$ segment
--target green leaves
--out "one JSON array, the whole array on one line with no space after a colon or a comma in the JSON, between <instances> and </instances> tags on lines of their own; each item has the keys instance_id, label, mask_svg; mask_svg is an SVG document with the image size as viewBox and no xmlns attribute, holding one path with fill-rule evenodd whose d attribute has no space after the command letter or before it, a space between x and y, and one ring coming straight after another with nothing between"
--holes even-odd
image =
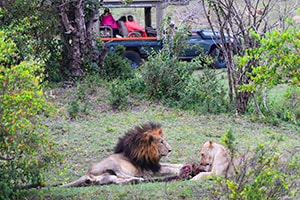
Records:
<instances>
[{"instance_id":1,"label":"green leaves","mask_svg":"<svg viewBox=\"0 0 300 200\"><path fill-rule=\"evenodd\" d=\"M0 130L1 128L0 143L1 148L0 157L0 181L1 189L5 188L5 193L0 195L0 199L7 199L11 198L17 188L27 185L40 185L44 184L43 173L52 163L58 156L52 149L47 137L48 130L41 122L41 116L49 114L55 110L46 100L43 95L43 91L41 85L43 78L41 65L32 60L17 60L19 51L16 46L9 37L9 32L0 31L0 117Z\"/></svg>"},{"instance_id":2,"label":"green leaves","mask_svg":"<svg viewBox=\"0 0 300 200\"><path fill-rule=\"evenodd\" d=\"M261 94L263 94L262 103L261 103L256 100L255 105L259 113L264 114L273 115L277 118L281 118L296 123L299 118L298 115L299 100L297 100L299 93L296 89L300 82L300 37L299 28L293 27L283 31L274 30L266 33L264 37L260 37L254 33L252 33L252 37L259 41L259 48L248 49L243 56L237 58L240 69L252 62L251 71L247 73L249 81L238 88L241 91L251 92L259 100ZM267 89L269 89L280 85L284 85L288 88L295 88L295 92L293 92L296 98L287 98L279 104L274 106L274 108L270 107L272 103L267 102ZM263 104L263 108L260 108L259 104Z\"/></svg>"},{"instance_id":3,"label":"green leaves","mask_svg":"<svg viewBox=\"0 0 300 200\"><path fill-rule=\"evenodd\" d=\"M287 83L293 85L297 85L300 80L300 36L298 28L291 28L281 32L277 31L273 31L266 34L265 38L260 38L254 34L252 34L255 39L260 40L260 47L256 49L251 49L247 51L245 56L239 58L239 63L242 67L248 60L253 59L258 60L259 65L255 66L252 66L253 70L250 77L251 79L251 84L259 86L265 85L270 87L282 83Z\"/></svg>"}]
</instances>

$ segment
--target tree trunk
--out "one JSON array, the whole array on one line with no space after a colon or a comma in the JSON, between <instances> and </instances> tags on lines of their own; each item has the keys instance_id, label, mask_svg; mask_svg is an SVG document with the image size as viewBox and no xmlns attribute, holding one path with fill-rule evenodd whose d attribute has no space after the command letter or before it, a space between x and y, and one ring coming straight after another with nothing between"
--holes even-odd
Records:
<instances>
[{"instance_id":1,"label":"tree trunk","mask_svg":"<svg viewBox=\"0 0 300 200\"><path fill-rule=\"evenodd\" d=\"M246 112L249 99L251 95L251 93L249 92L237 92L236 95L236 106L238 113L244 114Z\"/></svg>"},{"instance_id":2,"label":"tree trunk","mask_svg":"<svg viewBox=\"0 0 300 200\"><path fill-rule=\"evenodd\" d=\"M65 48L64 48L67 52L62 54L67 56L67 58L63 58L64 65L62 67L67 69L68 72L64 72L71 76L81 77L84 76L88 66L85 66L94 63L98 64L98 55L96 49L95 40L93 32L93 28L98 19L99 13L98 15L99 3L97 0L93 1L93 7L89 3L89 8L87 9L85 0L78 0L66 2L61 0L57 0L54 4L56 6L60 19L62 41L63 41Z\"/></svg>"}]
</instances>

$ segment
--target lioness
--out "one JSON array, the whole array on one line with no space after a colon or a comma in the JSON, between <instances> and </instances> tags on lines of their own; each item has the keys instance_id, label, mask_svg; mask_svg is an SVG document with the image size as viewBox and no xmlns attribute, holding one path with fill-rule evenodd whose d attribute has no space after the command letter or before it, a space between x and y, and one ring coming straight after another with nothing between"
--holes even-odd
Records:
<instances>
[{"instance_id":1,"label":"lioness","mask_svg":"<svg viewBox=\"0 0 300 200\"><path fill-rule=\"evenodd\" d=\"M219 144L215 143L211 141L206 141L201 148L200 153L200 165L207 166L206 172L201 172L197 175L192 178L191 180L198 180L202 178L203 177L213 175L219 175L230 176L234 174L234 167L231 158L230 151L223 146Z\"/></svg>"},{"instance_id":2,"label":"lioness","mask_svg":"<svg viewBox=\"0 0 300 200\"><path fill-rule=\"evenodd\" d=\"M126 183L139 182L143 181L146 177L154 175L166 175L170 174L179 175L181 169L183 165L179 164L161 164L160 160L163 156L167 156L171 151L171 147L163 137L163 131L160 124L150 122L140 126L138 126L133 129L128 131L124 136L120 138L115 148L114 153L98 163L94 164L88 169L87 173L77 180L73 182L63 185L62 187L80 186L89 185L101 185L115 183L117 184L122 183Z\"/></svg>"}]
</instances>

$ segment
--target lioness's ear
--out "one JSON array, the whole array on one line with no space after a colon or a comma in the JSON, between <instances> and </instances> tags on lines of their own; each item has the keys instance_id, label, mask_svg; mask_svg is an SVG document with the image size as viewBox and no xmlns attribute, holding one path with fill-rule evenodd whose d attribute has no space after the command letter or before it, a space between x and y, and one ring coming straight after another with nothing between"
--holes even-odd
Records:
<instances>
[{"instance_id":1,"label":"lioness's ear","mask_svg":"<svg viewBox=\"0 0 300 200\"><path fill-rule=\"evenodd\" d=\"M209 141L209 148L212 148L213 144L213 142L211 141Z\"/></svg>"}]
</instances>

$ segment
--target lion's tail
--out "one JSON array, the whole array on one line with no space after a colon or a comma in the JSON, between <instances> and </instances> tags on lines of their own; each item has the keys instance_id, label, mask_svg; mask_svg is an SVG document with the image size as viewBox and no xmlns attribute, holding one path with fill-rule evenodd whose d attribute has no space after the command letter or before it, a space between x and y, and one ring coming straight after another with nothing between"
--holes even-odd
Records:
<instances>
[{"instance_id":1,"label":"lion's tail","mask_svg":"<svg viewBox=\"0 0 300 200\"><path fill-rule=\"evenodd\" d=\"M70 183L64 184L59 187L76 187L83 186L85 185L87 180L88 180L88 176L87 175L83 175L82 177Z\"/></svg>"}]
</instances>

